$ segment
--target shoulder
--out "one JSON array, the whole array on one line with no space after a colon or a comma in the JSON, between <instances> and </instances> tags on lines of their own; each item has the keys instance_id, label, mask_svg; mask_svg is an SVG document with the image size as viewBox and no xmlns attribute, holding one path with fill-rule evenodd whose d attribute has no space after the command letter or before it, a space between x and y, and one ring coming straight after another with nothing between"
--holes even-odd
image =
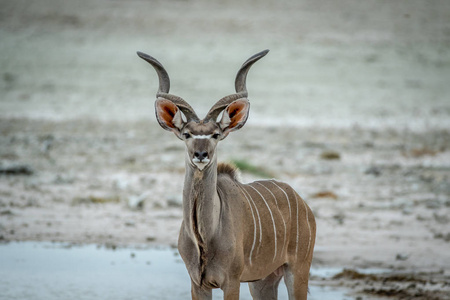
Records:
<instances>
[{"instance_id":1,"label":"shoulder","mask_svg":"<svg viewBox=\"0 0 450 300\"><path fill-rule=\"evenodd\" d=\"M229 176L232 180L240 182L240 172L238 168L234 165L229 163L219 163L217 167L217 170L218 176L222 175Z\"/></svg>"}]
</instances>

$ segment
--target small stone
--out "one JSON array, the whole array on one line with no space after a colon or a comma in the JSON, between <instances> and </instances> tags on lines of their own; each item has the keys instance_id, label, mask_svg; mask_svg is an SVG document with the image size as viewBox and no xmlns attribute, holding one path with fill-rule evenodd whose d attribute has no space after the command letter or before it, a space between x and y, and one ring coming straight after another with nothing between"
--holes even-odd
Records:
<instances>
[{"instance_id":1,"label":"small stone","mask_svg":"<svg viewBox=\"0 0 450 300\"><path fill-rule=\"evenodd\" d=\"M441 224L445 224L449 223L450 220L448 216L444 214L442 215L440 215L436 213L434 213L433 216L436 221L437 222Z\"/></svg>"},{"instance_id":2,"label":"small stone","mask_svg":"<svg viewBox=\"0 0 450 300\"><path fill-rule=\"evenodd\" d=\"M406 254L402 254L398 253L396 256L396 260L403 261L407 260L409 257L410 256Z\"/></svg>"},{"instance_id":3,"label":"small stone","mask_svg":"<svg viewBox=\"0 0 450 300\"><path fill-rule=\"evenodd\" d=\"M134 220L128 220L125 222L125 226L132 227L134 227L136 224Z\"/></svg>"},{"instance_id":4,"label":"small stone","mask_svg":"<svg viewBox=\"0 0 450 300\"><path fill-rule=\"evenodd\" d=\"M334 215L333 218L334 219L341 225L344 224L345 216L343 213L341 213Z\"/></svg>"},{"instance_id":5,"label":"small stone","mask_svg":"<svg viewBox=\"0 0 450 300\"><path fill-rule=\"evenodd\" d=\"M312 195L311 194L311 198L326 198L337 199L338 197L334 192L330 191L321 191L316 193Z\"/></svg>"},{"instance_id":6,"label":"small stone","mask_svg":"<svg viewBox=\"0 0 450 300\"><path fill-rule=\"evenodd\" d=\"M14 214L11 210L7 209L8 210L4 210L0 211L0 215L5 216L13 216Z\"/></svg>"},{"instance_id":7,"label":"small stone","mask_svg":"<svg viewBox=\"0 0 450 300\"><path fill-rule=\"evenodd\" d=\"M426 221L429 219L425 217L426 216L421 215L417 215L416 218L418 221Z\"/></svg>"},{"instance_id":8,"label":"small stone","mask_svg":"<svg viewBox=\"0 0 450 300\"><path fill-rule=\"evenodd\" d=\"M430 199L425 202L426 207L430 209L437 209L441 207L441 204L438 200L434 199Z\"/></svg>"},{"instance_id":9,"label":"small stone","mask_svg":"<svg viewBox=\"0 0 450 300\"><path fill-rule=\"evenodd\" d=\"M161 209L165 207L159 202L156 202L153 204L153 208L156 209Z\"/></svg>"},{"instance_id":10,"label":"small stone","mask_svg":"<svg viewBox=\"0 0 450 300\"><path fill-rule=\"evenodd\" d=\"M377 177L381 175L381 171L380 168L379 168L375 166L372 166L370 167L364 171L364 174L376 176L374 177Z\"/></svg>"},{"instance_id":11,"label":"small stone","mask_svg":"<svg viewBox=\"0 0 450 300\"><path fill-rule=\"evenodd\" d=\"M142 210L144 206L145 201L148 195L148 193L144 193L138 196L129 196L127 200L128 207L133 210Z\"/></svg>"},{"instance_id":12,"label":"small stone","mask_svg":"<svg viewBox=\"0 0 450 300\"><path fill-rule=\"evenodd\" d=\"M0 166L0 174L9 175L24 175L29 176L34 174L34 170L30 167L31 166L18 164L14 164L12 165Z\"/></svg>"},{"instance_id":13,"label":"small stone","mask_svg":"<svg viewBox=\"0 0 450 300\"><path fill-rule=\"evenodd\" d=\"M403 207L402 214L405 215L410 215L414 212L413 211L412 207L405 207L404 209Z\"/></svg>"},{"instance_id":14,"label":"small stone","mask_svg":"<svg viewBox=\"0 0 450 300\"><path fill-rule=\"evenodd\" d=\"M105 248L108 249L115 250L117 249L117 245L111 242L108 242L104 244Z\"/></svg>"},{"instance_id":15,"label":"small stone","mask_svg":"<svg viewBox=\"0 0 450 300\"><path fill-rule=\"evenodd\" d=\"M326 160L339 160L341 157L339 153L335 151L331 150L327 150L325 151L324 151L320 154L320 158Z\"/></svg>"},{"instance_id":16,"label":"small stone","mask_svg":"<svg viewBox=\"0 0 450 300\"><path fill-rule=\"evenodd\" d=\"M156 240L156 237L151 236L147 236L149 237L146 237L146 241L148 242L152 242Z\"/></svg>"},{"instance_id":17,"label":"small stone","mask_svg":"<svg viewBox=\"0 0 450 300\"><path fill-rule=\"evenodd\" d=\"M445 240L443 241L449 242L450 240L450 233L446 233L448 234L444 235L443 239Z\"/></svg>"},{"instance_id":18,"label":"small stone","mask_svg":"<svg viewBox=\"0 0 450 300\"><path fill-rule=\"evenodd\" d=\"M434 238L438 239L442 239L446 242L449 242L450 240L450 233L445 234L441 233L436 233L434 236Z\"/></svg>"}]
</instances>

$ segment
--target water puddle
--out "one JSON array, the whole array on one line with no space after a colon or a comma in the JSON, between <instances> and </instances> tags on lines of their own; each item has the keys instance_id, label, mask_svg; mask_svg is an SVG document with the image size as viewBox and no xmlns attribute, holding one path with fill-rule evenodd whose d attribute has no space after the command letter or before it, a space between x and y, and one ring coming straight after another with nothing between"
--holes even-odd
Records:
<instances>
[{"instance_id":1,"label":"water puddle","mask_svg":"<svg viewBox=\"0 0 450 300\"><path fill-rule=\"evenodd\" d=\"M168 248L157 248L143 249L121 248L114 250L98 247L94 245L72 246L57 243L33 242L13 242L0 245L0 299L44 299L49 300L58 299L81 299L86 300L97 299L131 299L135 300L144 299L190 299L190 279L183 263L176 250ZM346 295L347 290L328 287L310 285L310 294L308 299L355 299ZM243 283L241 287L240 299L252 300L247 284ZM288 299L286 288L282 281L279 288L279 299ZM337 273L335 269L312 270L312 274L326 274ZM222 292L214 289L213 299L223 299Z\"/></svg>"}]
</instances>

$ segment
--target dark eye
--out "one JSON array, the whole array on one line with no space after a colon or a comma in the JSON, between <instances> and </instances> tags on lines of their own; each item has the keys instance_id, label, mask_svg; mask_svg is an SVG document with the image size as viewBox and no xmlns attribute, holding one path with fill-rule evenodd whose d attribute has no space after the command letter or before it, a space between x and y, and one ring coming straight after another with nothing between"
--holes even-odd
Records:
<instances>
[{"instance_id":1,"label":"dark eye","mask_svg":"<svg viewBox=\"0 0 450 300\"><path fill-rule=\"evenodd\" d=\"M184 138L187 139L191 138L191 135L188 133L183 133Z\"/></svg>"},{"instance_id":2,"label":"dark eye","mask_svg":"<svg viewBox=\"0 0 450 300\"><path fill-rule=\"evenodd\" d=\"M221 136L220 135L219 133L216 133L212 135L212 138L217 139Z\"/></svg>"}]
</instances>

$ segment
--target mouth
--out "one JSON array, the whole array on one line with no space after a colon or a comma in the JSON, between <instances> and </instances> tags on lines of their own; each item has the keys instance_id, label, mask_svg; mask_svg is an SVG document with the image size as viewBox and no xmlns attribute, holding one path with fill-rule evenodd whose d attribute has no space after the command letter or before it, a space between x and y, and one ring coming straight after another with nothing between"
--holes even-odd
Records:
<instances>
[{"instance_id":1,"label":"mouth","mask_svg":"<svg viewBox=\"0 0 450 300\"><path fill-rule=\"evenodd\" d=\"M200 170L202 170L209 164L210 160L211 159L206 158L201 160L197 158L193 158L195 159L192 159L193 164Z\"/></svg>"}]
</instances>

